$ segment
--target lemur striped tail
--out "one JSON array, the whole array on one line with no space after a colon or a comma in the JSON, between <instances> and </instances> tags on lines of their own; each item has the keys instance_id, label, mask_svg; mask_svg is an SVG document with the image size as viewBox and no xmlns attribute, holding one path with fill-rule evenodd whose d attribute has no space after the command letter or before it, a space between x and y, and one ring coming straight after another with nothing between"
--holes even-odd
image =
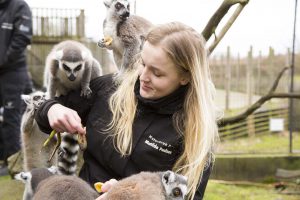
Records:
<instances>
[{"instance_id":1,"label":"lemur striped tail","mask_svg":"<svg viewBox=\"0 0 300 200\"><path fill-rule=\"evenodd\" d=\"M62 139L58 154L58 170L59 174L70 175L75 175L77 166L77 162L79 149L78 138L76 134L73 134L65 132L61 134Z\"/></svg>"}]
</instances>

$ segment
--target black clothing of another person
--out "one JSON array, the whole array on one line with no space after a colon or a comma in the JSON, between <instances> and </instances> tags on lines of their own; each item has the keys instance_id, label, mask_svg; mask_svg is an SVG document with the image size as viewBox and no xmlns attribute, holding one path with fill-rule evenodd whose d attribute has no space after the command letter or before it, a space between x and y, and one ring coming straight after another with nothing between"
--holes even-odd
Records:
<instances>
[{"instance_id":1,"label":"black clothing of another person","mask_svg":"<svg viewBox=\"0 0 300 200\"><path fill-rule=\"evenodd\" d=\"M0 0L0 107L4 107L3 116L3 121L0 127L0 160L6 160L11 155L20 150L20 129L22 105L21 94L27 89L26 87L31 84L27 70L25 50L27 45L31 43L32 31L32 18L30 9L25 1L21 0Z\"/></svg>"},{"instance_id":2,"label":"black clothing of another person","mask_svg":"<svg viewBox=\"0 0 300 200\"><path fill-rule=\"evenodd\" d=\"M72 92L66 96L61 97L56 100L49 100L40 107L37 113L36 119L42 131L49 133L51 130L48 120L47 115L49 108L54 104L58 102L77 111L81 117L83 122L87 128L87 140L88 146L84 154L84 164L80 172L80 177L90 183L91 185L98 181L104 182L112 178L119 179L144 171L162 171L171 169L182 152L182 136L177 132L173 126L172 119L173 114L182 108L184 97L188 86L181 87L171 94L158 100L151 100L142 98L139 93L139 81L137 81L135 88L135 92L138 102L137 112L133 126L133 141L131 154L122 158L114 147L112 137L108 137L108 134L103 131L110 120L112 115L108 103L109 98L116 88L112 80L112 75L106 75L95 79L91 83L91 88L94 95L92 99L88 100L79 97L80 91ZM198 200L202 199L212 167L209 167L205 170L204 175L194 199Z\"/></svg>"}]
</instances>

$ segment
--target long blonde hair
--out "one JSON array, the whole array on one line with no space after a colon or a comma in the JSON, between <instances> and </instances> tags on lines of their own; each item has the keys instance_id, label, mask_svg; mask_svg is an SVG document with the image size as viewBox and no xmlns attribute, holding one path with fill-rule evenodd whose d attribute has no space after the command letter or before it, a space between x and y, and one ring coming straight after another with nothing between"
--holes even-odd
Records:
<instances>
[{"instance_id":1,"label":"long blonde hair","mask_svg":"<svg viewBox=\"0 0 300 200\"><path fill-rule=\"evenodd\" d=\"M178 22L172 22L154 27L147 36L145 40L153 45L160 45L172 61L178 68L179 72L185 71L189 73L190 80L188 90L184 102L183 110L173 117L174 125L179 133L183 133L184 143L184 149L182 154L174 165L173 170L178 172L188 177L189 195L189 199L193 199L199 183L202 178L205 167L210 164L213 146L218 135L216 110L213 100L215 89L211 79L207 54L205 48L205 42L202 36L190 27ZM113 134L116 148L123 156L130 154L132 150L132 125L134 121L136 111L137 103L134 92L134 86L138 76L138 71L134 68L125 74L117 90L111 97L109 102L113 117L110 126L113 130Z\"/></svg>"}]
</instances>

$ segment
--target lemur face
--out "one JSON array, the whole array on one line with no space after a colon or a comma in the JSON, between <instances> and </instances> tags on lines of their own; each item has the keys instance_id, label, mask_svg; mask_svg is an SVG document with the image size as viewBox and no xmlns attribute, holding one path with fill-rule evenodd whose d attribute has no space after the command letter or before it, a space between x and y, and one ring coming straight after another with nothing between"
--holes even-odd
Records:
<instances>
[{"instance_id":1,"label":"lemur face","mask_svg":"<svg viewBox=\"0 0 300 200\"><path fill-rule=\"evenodd\" d=\"M105 6L111 11L111 15L123 21L127 19L130 15L130 2L129 4L128 0L113 0L111 1L104 1Z\"/></svg>"},{"instance_id":2,"label":"lemur face","mask_svg":"<svg viewBox=\"0 0 300 200\"><path fill-rule=\"evenodd\" d=\"M187 179L186 177L179 174L175 173L171 171L167 171L163 173L162 178L163 185L168 199L177 200L184 200L187 193Z\"/></svg>"},{"instance_id":3,"label":"lemur face","mask_svg":"<svg viewBox=\"0 0 300 200\"><path fill-rule=\"evenodd\" d=\"M21 97L27 105L31 108L37 109L46 99L46 93L45 93L41 91L38 91L34 92L28 95L21 95Z\"/></svg>"},{"instance_id":4,"label":"lemur face","mask_svg":"<svg viewBox=\"0 0 300 200\"><path fill-rule=\"evenodd\" d=\"M70 81L75 81L77 77L82 77L85 65L86 58L88 57L88 53L84 51L81 52L80 50L74 49L72 51L68 51L68 52L64 54L64 51L62 50L57 51L55 57L56 55L56 60L58 60L59 64L59 70L63 72Z\"/></svg>"},{"instance_id":5,"label":"lemur face","mask_svg":"<svg viewBox=\"0 0 300 200\"><path fill-rule=\"evenodd\" d=\"M81 73L83 69L84 62L75 62L61 61L60 66L61 70L65 72L66 75L70 81L75 81L79 74L81 74Z\"/></svg>"}]
</instances>

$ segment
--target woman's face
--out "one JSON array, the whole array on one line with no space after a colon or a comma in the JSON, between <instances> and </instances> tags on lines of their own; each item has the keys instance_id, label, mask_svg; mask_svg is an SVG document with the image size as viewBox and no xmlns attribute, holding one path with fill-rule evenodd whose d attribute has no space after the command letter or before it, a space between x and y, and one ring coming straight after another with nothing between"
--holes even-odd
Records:
<instances>
[{"instance_id":1,"label":"woman's face","mask_svg":"<svg viewBox=\"0 0 300 200\"><path fill-rule=\"evenodd\" d=\"M184 85L188 83L187 78L180 75L176 67L173 62L169 59L163 49L159 46L155 46L146 41L141 52L142 64L140 71L140 95L147 99L157 99L165 96L170 94L177 89L180 85Z\"/></svg>"}]
</instances>

